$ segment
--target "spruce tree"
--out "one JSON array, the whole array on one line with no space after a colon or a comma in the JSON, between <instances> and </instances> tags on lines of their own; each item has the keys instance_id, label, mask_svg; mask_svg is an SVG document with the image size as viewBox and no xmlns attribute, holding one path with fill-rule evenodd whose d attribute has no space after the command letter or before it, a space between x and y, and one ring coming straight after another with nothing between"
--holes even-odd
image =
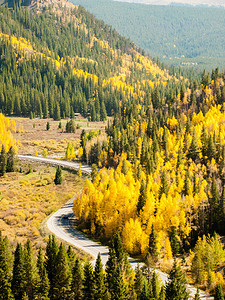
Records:
<instances>
[{"instance_id":1,"label":"spruce tree","mask_svg":"<svg viewBox=\"0 0 225 300\"><path fill-rule=\"evenodd\" d=\"M86 299L93 300L94 298L95 291L94 288L94 278L93 269L92 265L88 262L86 262L84 268L84 273L83 290L83 295L84 299Z\"/></svg>"},{"instance_id":2,"label":"spruce tree","mask_svg":"<svg viewBox=\"0 0 225 300\"><path fill-rule=\"evenodd\" d=\"M215 295L214 300L224 300L224 297L222 288L221 284L217 284L215 290Z\"/></svg>"},{"instance_id":3,"label":"spruce tree","mask_svg":"<svg viewBox=\"0 0 225 300\"><path fill-rule=\"evenodd\" d=\"M83 279L84 281L83 267L79 259L76 259L75 264L72 270L72 275L71 290L73 297L74 300L82 300L83 298Z\"/></svg>"},{"instance_id":4,"label":"spruce tree","mask_svg":"<svg viewBox=\"0 0 225 300\"><path fill-rule=\"evenodd\" d=\"M141 269L139 265L139 263L135 270L135 273L134 286L137 297L139 300L143 287L144 287L145 279L145 278Z\"/></svg>"},{"instance_id":5,"label":"spruce tree","mask_svg":"<svg viewBox=\"0 0 225 300\"><path fill-rule=\"evenodd\" d=\"M145 184L144 180L142 180L141 183L140 189L139 194L140 192L137 205L137 210L138 214L139 214L141 210L142 210L146 203L147 198L146 183Z\"/></svg>"},{"instance_id":6,"label":"spruce tree","mask_svg":"<svg viewBox=\"0 0 225 300\"><path fill-rule=\"evenodd\" d=\"M158 254L157 251L157 234L155 230L154 226L152 223L151 233L149 237L149 253L155 262L157 259Z\"/></svg>"},{"instance_id":7,"label":"spruce tree","mask_svg":"<svg viewBox=\"0 0 225 300\"><path fill-rule=\"evenodd\" d=\"M68 249L67 250L67 254L71 270L73 269L75 262L76 258L76 254L73 250L71 246L69 245Z\"/></svg>"},{"instance_id":8,"label":"spruce tree","mask_svg":"<svg viewBox=\"0 0 225 300\"><path fill-rule=\"evenodd\" d=\"M6 173L7 161L7 157L5 149L5 147L6 146L2 145L2 149L0 155L0 176L2 176Z\"/></svg>"},{"instance_id":9,"label":"spruce tree","mask_svg":"<svg viewBox=\"0 0 225 300\"><path fill-rule=\"evenodd\" d=\"M158 275L154 270L152 277L151 284L152 290L152 294L153 298L158 299L160 292L160 284L159 280Z\"/></svg>"},{"instance_id":10,"label":"spruce tree","mask_svg":"<svg viewBox=\"0 0 225 300\"><path fill-rule=\"evenodd\" d=\"M117 265L116 254L115 249L110 247L109 250L109 258L106 264L106 280L108 289L111 294L113 290L113 279L116 269Z\"/></svg>"},{"instance_id":11,"label":"spruce tree","mask_svg":"<svg viewBox=\"0 0 225 300\"><path fill-rule=\"evenodd\" d=\"M216 158L216 149L217 151L216 146L213 138L213 134L210 134L208 141L207 150L207 155L210 160L213 158Z\"/></svg>"},{"instance_id":12,"label":"spruce tree","mask_svg":"<svg viewBox=\"0 0 225 300\"><path fill-rule=\"evenodd\" d=\"M94 284L95 294L94 298L97 300L100 300L104 298L106 291L105 284L105 280L104 276L103 267L101 261L101 257L99 252L96 262L94 272Z\"/></svg>"},{"instance_id":13,"label":"spruce tree","mask_svg":"<svg viewBox=\"0 0 225 300\"><path fill-rule=\"evenodd\" d=\"M169 188L168 189L168 184L165 170L164 169L161 175L161 183L159 193L159 199L161 198L162 194L166 194L167 195Z\"/></svg>"},{"instance_id":14,"label":"spruce tree","mask_svg":"<svg viewBox=\"0 0 225 300\"><path fill-rule=\"evenodd\" d=\"M159 300L165 300L166 299L165 290L164 284L161 288L159 296Z\"/></svg>"},{"instance_id":15,"label":"spruce tree","mask_svg":"<svg viewBox=\"0 0 225 300\"><path fill-rule=\"evenodd\" d=\"M57 166L55 177L54 181L56 185L62 184L62 173L61 166Z\"/></svg>"},{"instance_id":16,"label":"spruce tree","mask_svg":"<svg viewBox=\"0 0 225 300\"><path fill-rule=\"evenodd\" d=\"M7 154L7 161L6 172L14 172L15 164L15 152L12 146L9 149L8 153Z\"/></svg>"},{"instance_id":17,"label":"spruce tree","mask_svg":"<svg viewBox=\"0 0 225 300\"><path fill-rule=\"evenodd\" d=\"M117 260L118 263L122 263L123 260L124 262L125 255L122 242L121 237L118 231L116 231L118 232L114 235L112 243L112 246L115 251L116 256Z\"/></svg>"},{"instance_id":18,"label":"spruce tree","mask_svg":"<svg viewBox=\"0 0 225 300\"><path fill-rule=\"evenodd\" d=\"M144 284L144 285L141 291L140 298L140 300L148 300L149 298L149 294L147 282L145 279Z\"/></svg>"},{"instance_id":19,"label":"spruce tree","mask_svg":"<svg viewBox=\"0 0 225 300\"><path fill-rule=\"evenodd\" d=\"M197 141L197 138L195 130L194 129L192 136L192 141L190 146L188 150L187 157L193 159L191 160L196 161L199 155L199 149Z\"/></svg>"},{"instance_id":20,"label":"spruce tree","mask_svg":"<svg viewBox=\"0 0 225 300\"><path fill-rule=\"evenodd\" d=\"M210 217L209 215L210 225L209 223L211 231L218 231L218 226L220 217L219 204L219 196L217 184L215 177L216 176L213 176L211 188L211 196L209 200L209 211Z\"/></svg>"},{"instance_id":21,"label":"spruce tree","mask_svg":"<svg viewBox=\"0 0 225 300\"><path fill-rule=\"evenodd\" d=\"M40 281L40 280L37 267L36 265L36 261L34 256L31 244L32 243L28 240L26 244L25 243L24 251L25 257L24 264L26 280L26 287L25 285L26 294L29 300L35 299L38 293L38 285Z\"/></svg>"},{"instance_id":22,"label":"spruce tree","mask_svg":"<svg viewBox=\"0 0 225 300\"><path fill-rule=\"evenodd\" d=\"M53 294L53 290L55 286L57 269L56 268L57 256L58 252L58 248L54 235L53 236L49 236L49 239L46 248L46 262L45 260L46 269L47 271L50 284L50 289L49 293L50 297L51 298Z\"/></svg>"},{"instance_id":23,"label":"spruce tree","mask_svg":"<svg viewBox=\"0 0 225 300\"><path fill-rule=\"evenodd\" d=\"M176 164L177 170L182 163L183 159L183 152L181 146L178 151L177 162L177 166Z\"/></svg>"},{"instance_id":24,"label":"spruce tree","mask_svg":"<svg viewBox=\"0 0 225 300\"><path fill-rule=\"evenodd\" d=\"M127 287L124 281L121 268L119 264L116 268L113 278L113 282L112 297L113 300L123 300L127 299L128 295L128 292Z\"/></svg>"},{"instance_id":25,"label":"spruce tree","mask_svg":"<svg viewBox=\"0 0 225 300\"><path fill-rule=\"evenodd\" d=\"M177 262L175 260L174 263L172 270L171 270L169 275L169 279L166 285L166 300L187 300L189 299L189 295L186 288L186 281L181 269L180 266L177 266Z\"/></svg>"},{"instance_id":26,"label":"spruce tree","mask_svg":"<svg viewBox=\"0 0 225 300\"><path fill-rule=\"evenodd\" d=\"M56 121L60 121L61 120L60 107L58 103L58 101L55 105L54 110L53 119Z\"/></svg>"},{"instance_id":27,"label":"spruce tree","mask_svg":"<svg viewBox=\"0 0 225 300\"><path fill-rule=\"evenodd\" d=\"M100 121L105 121L107 117L107 114L105 106L104 100L102 100L100 110Z\"/></svg>"},{"instance_id":28,"label":"spruce tree","mask_svg":"<svg viewBox=\"0 0 225 300\"><path fill-rule=\"evenodd\" d=\"M37 263L38 272L40 280L38 287L38 297L43 300L45 300L49 299L48 296L49 291L50 287L50 283L48 278L47 271L45 265L45 261L42 249L40 246L38 254Z\"/></svg>"},{"instance_id":29,"label":"spruce tree","mask_svg":"<svg viewBox=\"0 0 225 300\"><path fill-rule=\"evenodd\" d=\"M189 175L189 171L187 170L185 174L184 186L183 189L182 194L185 196L187 196L190 188L190 182Z\"/></svg>"},{"instance_id":30,"label":"spruce tree","mask_svg":"<svg viewBox=\"0 0 225 300\"><path fill-rule=\"evenodd\" d=\"M219 232L224 232L224 227L225 229L224 223L225 213L224 209L225 211L225 187L223 187L220 199L219 206Z\"/></svg>"},{"instance_id":31,"label":"spruce tree","mask_svg":"<svg viewBox=\"0 0 225 300\"><path fill-rule=\"evenodd\" d=\"M21 244L18 244L16 248L15 254L14 257L13 274L12 283L12 291L16 300L21 300L25 294L26 282L25 260L24 253Z\"/></svg>"},{"instance_id":32,"label":"spruce tree","mask_svg":"<svg viewBox=\"0 0 225 300\"><path fill-rule=\"evenodd\" d=\"M174 257L177 256L180 250L180 247L179 242L177 236L176 230L174 226L172 226L171 231L169 236L172 252Z\"/></svg>"},{"instance_id":33,"label":"spruce tree","mask_svg":"<svg viewBox=\"0 0 225 300\"><path fill-rule=\"evenodd\" d=\"M62 299L67 298L69 297L71 293L71 288L70 290L72 276L68 260L68 258L66 250L63 244L61 242L57 255L56 260L55 271L56 269L55 283L53 289L53 299Z\"/></svg>"},{"instance_id":34,"label":"spruce tree","mask_svg":"<svg viewBox=\"0 0 225 300\"><path fill-rule=\"evenodd\" d=\"M7 246L7 245L0 232L0 300L9 300L13 299L13 297L11 287L11 276L10 263L8 257L9 257L9 253L8 252L10 251Z\"/></svg>"},{"instance_id":35,"label":"spruce tree","mask_svg":"<svg viewBox=\"0 0 225 300\"><path fill-rule=\"evenodd\" d=\"M127 174L128 170L128 168L127 163L125 159L123 159L122 164L121 171L125 176Z\"/></svg>"}]
</instances>

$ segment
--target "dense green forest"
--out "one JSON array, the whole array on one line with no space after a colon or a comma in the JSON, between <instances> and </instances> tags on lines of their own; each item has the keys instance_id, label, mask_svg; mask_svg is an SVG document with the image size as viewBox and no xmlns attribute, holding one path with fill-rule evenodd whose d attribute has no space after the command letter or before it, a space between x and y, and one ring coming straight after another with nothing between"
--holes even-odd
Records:
<instances>
[{"instance_id":1,"label":"dense green forest","mask_svg":"<svg viewBox=\"0 0 225 300\"><path fill-rule=\"evenodd\" d=\"M175 261L169 276L169 280L164 287L157 275L148 264L144 268L137 267L134 273L130 265L126 254L123 249L120 237L117 233L112 240L110 248L110 255L104 272L99 254L94 267L87 260L84 264L77 258L70 245L66 251L66 247L61 243L59 247L54 237L50 235L45 251L40 247L36 259L29 239L24 246L17 244L16 249L12 249L7 238L0 235L0 286L1 290L0 295L0 299L4 300L39 299L70 299L79 300L109 299L120 300L125 299L150 299L154 300L173 299L188 299L188 294L185 284L185 278L179 266ZM218 284L218 291L222 287Z\"/></svg>"},{"instance_id":2,"label":"dense green forest","mask_svg":"<svg viewBox=\"0 0 225 300\"><path fill-rule=\"evenodd\" d=\"M114 27L121 34L129 38L153 57L158 57L168 65L172 64L174 65L193 66L197 69L203 70L205 68L209 70L218 66L225 66L224 47L225 40L223 32L225 16L225 10L216 8L190 7L164 6L147 5L131 3L126 3L109 0L73 0L73 4L79 4L85 7L98 18L103 20Z\"/></svg>"}]
</instances>

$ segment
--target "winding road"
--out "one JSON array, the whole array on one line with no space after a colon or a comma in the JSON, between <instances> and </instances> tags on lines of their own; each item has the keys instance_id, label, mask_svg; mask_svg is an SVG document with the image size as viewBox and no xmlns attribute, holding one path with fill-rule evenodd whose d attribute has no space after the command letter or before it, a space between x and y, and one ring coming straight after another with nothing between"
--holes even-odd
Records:
<instances>
[{"instance_id":1,"label":"winding road","mask_svg":"<svg viewBox=\"0 0 225 300\"><path fill-rule=\"evenodd\" d=\"M91 240L85 236L80 232L72 227L71 224L70 219L75 217L74 216L72 209L75 197L72 199L60 209L54 213L48 218L47 222L47 226L50 231L56 236L61 239L90 254L93 258L93 265L99 252L101 255L101 259L104 266L108 259L109 251L107 247L100 244ZM37 156L23 155L17 155L20 160L30 161L49 164L55 165L59 165L62 167L77 170L79 169L80 164L68 161L61 160ZM81 169L84 174L91 175L91 166L81 165ZM168 279L168 275L158 270L155 271L159 274L159 276L164 284ZM190 285L187 285L191 297L195 297L194 296L196 292L196 288ZM215 298L209 297L207 294L200 290L200 298L206 300L210 300ZM138 265L137 261L129 257L129 261L133 269Z\"/></svg>"}]
</instances>

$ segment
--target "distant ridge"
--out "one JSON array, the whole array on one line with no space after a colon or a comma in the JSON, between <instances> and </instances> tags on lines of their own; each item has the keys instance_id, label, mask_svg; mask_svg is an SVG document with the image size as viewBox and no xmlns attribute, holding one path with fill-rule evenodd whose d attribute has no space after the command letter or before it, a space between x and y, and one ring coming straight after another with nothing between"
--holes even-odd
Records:
<instances>
[{"instance_id":1,"label":"distant ridge","mask_svg":"<svg viewBox=\"0 0 225 300\"><path fill-rule=\"evenodd\" d=\"M171 2L167 0L157 0L159 1L151 0L112 0L115 1L120 2L133 3L151 5L162 5L166 6L167 5L171 6L192 7L213 8L220 8L225 9L225 3L219 3L216 1L213 2L215 3L208 2L207 4L206 2L200 3L202 2L198 0L194 1L191 1L191 3L185 2L174 2L176 1Z\"/></svg>"}]
</instances>

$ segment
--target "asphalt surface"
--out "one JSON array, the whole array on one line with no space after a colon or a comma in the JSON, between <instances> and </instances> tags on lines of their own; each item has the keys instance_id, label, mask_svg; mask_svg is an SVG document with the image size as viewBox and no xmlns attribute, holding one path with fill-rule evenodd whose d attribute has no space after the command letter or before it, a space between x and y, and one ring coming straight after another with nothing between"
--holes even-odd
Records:
<instances>
[{"instance_id":1,"label":"asphalt surface","mask_svg":"<svg viewBox=\"0 0 225 300\"><path fill-rule=\"evenodd\" d=\"M50 216L47 221L47 226L50 231L56 236L61 239L90 254L94 258L92 262L94 264L97 257L98 253L100 253L103 265L105 265L108 259L109 252L108 247L104 246L99 243L93 241L88 238L83 234L71 226L71 221L75 217L72 210L74 200L76 196L75 194L74 198L57 211ZM68 161L61 160L36 156L22 155L18 155L19 160L28 160L43 163L58 165L62 167L78 170L81 164ZM164 273L159 270L155 270L158 274L162 282L165 284L168 279L168 275ZM91 166L81 165L81 169L83 173L90 175L91 173ZM196 288L190 285L187 285L190 295L190 300L194 296L196 292ZM206 300L211 300L215 298L209 297L202 291L200 291L200 298ZM138 264L137 260L129 258L132 268L135 269Z\"/></svg>"}]
</instances>

